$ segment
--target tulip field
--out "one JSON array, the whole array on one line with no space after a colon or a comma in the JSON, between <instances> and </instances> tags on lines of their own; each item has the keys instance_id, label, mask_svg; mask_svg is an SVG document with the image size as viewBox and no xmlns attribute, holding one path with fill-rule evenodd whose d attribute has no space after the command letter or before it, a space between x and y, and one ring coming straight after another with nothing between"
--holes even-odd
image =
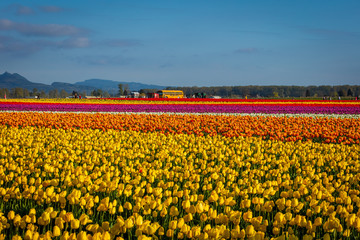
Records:
<instances>
[{"instance_id":1,"label":"tulip field","mask_svg":"<svg viewBox=\"0 0 360 240\"><path fill-rule=\"evenodd\" d=\"M0 239L247 239L360 239L360 101L275 100L183 99L170 100L156 99L0 99Z\"/></svg>"}]
</instances>

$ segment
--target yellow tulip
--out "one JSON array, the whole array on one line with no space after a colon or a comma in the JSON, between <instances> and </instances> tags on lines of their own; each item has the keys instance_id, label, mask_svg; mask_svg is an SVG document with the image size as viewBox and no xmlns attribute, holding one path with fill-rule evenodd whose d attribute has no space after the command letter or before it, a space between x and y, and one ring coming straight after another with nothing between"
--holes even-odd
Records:
<instances>
[{"instance_id":1,"label":"yellow tulip","mask_svg":"<svg viewBox=\"0 0 360 240\"><path fill-rule=\"evenodd\" d=\"M253 215L251 211L250 210L248 211L244 213L243 212L243 217L244 221L245 221L249 222L252 218Z\"/></svg>"},{"instance_id":2,"label":"yellow tulip","mask_svg":"<svg viewBox=\"0 0 360 240\"><path fill-rule=\"evenodd\" d=\"M85 231L81 231L81 232L77 234L77 238L75 239L80 240L87 240L88 239L87 235Z\"/></svg>"},{"instance_id":3,"label":"yellow tulip","mask_svg":"<svg viewBox=\"0 0 360 240\"><path fill-rule=\"evenodd\" d=\"M254 237L256 233L256 232L253 225L248 225L246 228L245 233L246 231L246 236L249 237Z\"/></svg>"},{"instance_id":4,"label":"yellow tulip","mask_svg":"<svg viewBox=\"0 0 360 240\"><path fill-rule=\"evenodd\" d=\"M162 236L166 233L165 232L163 227L160 227L158 231L158 233L161 237Z\"/></svg>"},{"instance_id":5,"label":"yellow tulip","mask_svg":"<svg viewBox=\"0 0 360 240\"><path fill-rule=\"evenodd\" d=\"M177 207L173 206L171 206L170 210L169 214L170 212L170 216L175 217L173 216L178 216L179 215L179 211Z\"/></svg>"},{"instance_id":6,"label":"yellow tulip","mask_svg":"<svg viewBox=\"0 0 360 240\"><path fill-rule=\"evenodd\" d=\"M92 222L89 217L89 216L83 213L79 218L80 224L84 226L85 225Z\"/></svg>"},{"instance_id":7,"label":"yellow tulip","mask_svg":"<svg viewBox=\"0 0 360 240\"><path fill-rule=\"evenodd\" d=\"M57 217L58 212L56 211L52 211L50 214L50 218L53 219Z\"/></svg>"},{"instance_id":8,"label":"yellow tulip","mask_svg":"<svg viewBox=\"0 0 360 240\"><path fill-rule=\"evenodd\" d=\"M151 224L146 227L147 233L147 234L151 235L155 234L156 230L157 230L156 226L153 225L155 224ZM160 229L159 230L160 232Z\"/></svg>"},{"instance_id":9,"label":"yellow tulip","mask_svg":"<svg viewBox=\"0 0 360 240\"><path fill-rule=\"evenodd\" d=\"M129 218L125 220L125 227L128 229L132 228L134 226L134 222L132 218Z\"/></svg>"},{"instance_id":10,"label":"yellow tulip","mask_svg":"<svg viewBox=\"0 0 360 240\"><path fill-rule=\"evenodd\" d=\"M102 240L102 233L98 232L94 234L93 233L92 240Z\"/></svg>"},{"instance_id":11,"label":"yellow tulip","mask_svg":"<svg viewBox=\"0 0 360 240\"><path fill-rule=\"evenodd\" d=\"M265 233L263 232L256 232L255 236L255 240L264 240L265 238Z\"/></svg>"},{"instance_id":12,"label":"yellow tulip","mask_svg":"<svg viewBox=\"0 0 360 240\"><path fill-rule=\"evenodd\" d=\"M317 217L314 221L314 222L313 226L318 227L316 226L321 226L323 222L322 223L322 218L321 217Z\"/></svg>"},{"instance_id":13,"label":"yellow tulip","mask_svg":"<svg viewBox=\"0 0 360 240\"><path fill-rule=\"evenodd\" d=\"M46 194L49 198L50 197L53 195L54 191L54 187L52 186L47 188L46 189Z\"/></svg>"},{"instance_id":14,"label":"yellow tulip","mask_svg":"<svg viewBox=\"0 0 360 240\"><path fill-rule=\"evenodd\" d=\"M13 211L9 211L7 218L10 220L13 220L15 217L15 212Z\"/></svg>"},{"instance_id":15,"label":"yellow tulip","mask_svg":"<svg viewBox=\"0 0 360 240\"><path fill-rule=\"evenodd\" d=\"M135 223L137 226L141 226L143 223L143 217L140 215L136 217Z\"/></svg>"},{"instance_id":16,"label":"yellow tulip","mask_svg":"<svg viewBox=\"0 0 360 240\"><path fill-rule=\"evenodd\" d=\"M72 222L70 221L74 219L73 213L69 212L65 213L64 215L62 215L65 222Z\"/></svg>"},{"instance_id":17,"label":"yellow tulip","mask_svg":"<svg viewBox=\"0 0 360 240\"><path fill-rule=\"evenodd\" d=\"M18 214L17 213L13 219L13 222L14 226L19 227L21 223L21 216Z\"/></svg>"},{"instance_id":18,"label":"yellow tulip","mask_svg":"<svg viewBox=\"0 0 360 240\"><path fill-rule=\"evenodd\" d=\"M314 238L310 235L306 234L303 236L303 240L311 240Z\"/></svg>"},{"instance_id":19,"label":"yellow tulip","mask_svg":"<svg viewBox=\"0 0 360 240\"><path fill-rule=\"evenodd\" d=\"M32 240L33 238L33 232L32 231L28 229L25 233L24 236L24 240Z\"/></svg>"},{"instance_id":20,"label":"yellow tulip","mask_svg":"<svg viewBox=\"0 0 360 240\"><path fill-rule=\"evenodd\" d=\"M187 223L193 220L193 215L190 213L187 214L183 217L185 222L187 222Z\"/></svg>"},{"instance_id":21,"label":"yellow tulip","mask_svg":"<svg viewBox=\"0 0 360 240\"><path fill-rule=\"evenodd\" d=\"M200 214L203 212L205 207L203 202L201 201L199 201L196 205L196 212Z\"/></svg>"},{"instance_id":22,"label":"yellow tulip","mask_svg":"<svg viewBox=\"0 0 360 240\"><path fill-rule=\"evenodd\" d=\"M71 229L78 229L80 226L80 221L77 219L72 219L70 222Z\"/></svg>"},{"instance_id":23,"label":"yellow tulip","mask_svg":"<svg viewBox=\"0 0 360 240\"><path fill-rule=\"evenodd\" d=\"M68 240L70 235L69 236L69 232L65 231L65 233L64 231L60 238L60 240Z\"/></svg>"},{"instance_id":24,"label":"yellow tulip","mask_svg":"<svg viewBox=\"0 0 360 240\"><path fill-rule=\"evenodd\" d=\"M174 231L172 229L168 229L166 233L166 236L170 238L173 237Z\"/></svg>"},{"instance_id":25,"label":"yellow tulip","mask_svg":"<svg viewBox=\"0 0 360 240\"><path fill-rule=\"evenodd\" d=\"M169 226L170 229L175 230L177 227L177 220L172 220L174 221L170 221Z\"/></svg>"},{"instance_id":26,"label":"yellow tulip","mask_svg":"<svg viewBox=\"0 0 360 240\"><path fill-rule=\"evenodd\" d=\"M102 221L102 226L101 226L104 231L109 231L110 227L110 225L108 221L104 221L103 223Z\"/></svg>"},{"instance_id":27,"label":"yellow tulip","mask_svg":"<svg viewBox=\"0 0 360 240\"><path fill-rule=\"evenodd\" d=\"M53 236L56 237L60 236L61 234L61 229L57 226L55 225L53 228Z\"/></svg>"},{"instance_id":28,"label":"yellow tulip","mask_svg":"<svg viewBox=\"0 0 360 240\"><path fill-rule=\"evenodd\" d=\"M102 239L105 240L110 240L111 238L111 234L110 236L109 232L104 232L102 235Z\"/></svg>"},{"instance_id":29,"label":"yellow tulip","mask_svg":"<svg viewBox=\"0 0 360 240\"><path fill-rule=\"evenodd\" d=\"M31 210L30 208L29 215L30 216L36 215L36 211L33 207Z\"/></svg>"},{"instance_id":30,"label":"yellow tulip","mask_svg":"<svg viewBox=\"0 0 360 240\"><path fill-rule=\"evenodd\" d=\"M193 205L191 205L187 212L193 214L197 213L196 212L196 207Z\"/></svg>"},{"instance_id":31,"label":"yellow tulip","mask_svg":"<svg viewBox=\"0 0 360 240\"><path fill-rule=\"evenodd\" d=\"M99 228L99 225L97 224L90 224L86 226L86 230L91 232L95 234Z\"/></svg>"},{"instance_id":32,"label":"yellow tulip","mask_svg":"<svg viewBox=\"0 0 360 240\"><path fill-rule=\"evenodd\" d=\"M323 237L324 240L331 240L331 238L329 234L330 233L326 233Z\"/></svg>"},{"instance_id":33,"label":"yellow tulip","mask_svg":"<svg viewBox=\"0 0 360 240\"><path fill-rule=\"evenodd\" d=\"M278 235L280 233L280 229L278 227L274 227L272 230L272 232L274 235Z\"/></svg>"}]
</instances>

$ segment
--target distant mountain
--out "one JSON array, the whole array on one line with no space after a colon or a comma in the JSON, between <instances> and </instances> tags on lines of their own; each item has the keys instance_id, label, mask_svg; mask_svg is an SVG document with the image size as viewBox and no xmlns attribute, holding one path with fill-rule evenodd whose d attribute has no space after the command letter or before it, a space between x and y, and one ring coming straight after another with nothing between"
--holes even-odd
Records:
<instances>
[{"instance_id":1,"label":"distant mountain","mask_svg":"<svg viewBox=\"0 0 360 240\"><path fill-rule=\"evenodd\" d=\"M35 83L31 82L24 77L16 73L13 74L6 72L0 75L0 88L6 88L10 90L10 89L18 87L27 89L31 91L35 88L40 91L44 91L47 92L53 89L53 87L49 85L40 83Z\"/></svg>"},{"instance_id":2,"label":"distant mountain","mask_svg":"<svg viewBox=\"0 0 360 240\"><path fill-rule=\"evenodd\" d=\"M94 87L88 86L75 85L70 83L59 82L55 82L50 85L55 89L58 89L59 91L63 89L64 90L69 93L72 93L73 91L80 92L85 92L88 94L90 94L94 89Z\"/></svg>"},{"instance_id":3,"label":"distant mountain","mask_svg":"<svg viewBox=\"0 0 360 240\"><path fill-rule=\"evenodd\" d=\"M95 79L91 79L80 82L77 82L74 84L62 82L55 82L50 85L39 83L35 83L28 80L24 77L19 74L15 73L11 74L11 73L6 72L0 75L0 88L4 88L11 89L18 87L27 89L31 91L35 88L39 91L43 91L48 92L55 89L60 90L58 91L64 90L69 93L74 91L81 92L87 92L89 95L93 90L100 89L108 92L111 94L118 94L118 85L121 84L128 87L129 91L138 91L141 89L163 89L167 87L161 86L148 84L144 84L135 82L120 82L111 80Z\"/></svg>"},{"instance_id":4,"label":"distant mountain","mask_svg":"<svg viewBox=\"0 0 360 240\"><path fill-rule=\"evenodd\" d=\"M141 89L162 89L166 88L166 86L162 86L149 84L144 84L136 82L122 82L110 80L98 79L91 79L80 82L77 82L73 85L84 86L92 86L90 87L101 89L110 93L111 94L116 94L118 91L118 85L123 83L124 87L127 85L128 89L132 91L138 91Z\"/></svg>"}]
</instances>

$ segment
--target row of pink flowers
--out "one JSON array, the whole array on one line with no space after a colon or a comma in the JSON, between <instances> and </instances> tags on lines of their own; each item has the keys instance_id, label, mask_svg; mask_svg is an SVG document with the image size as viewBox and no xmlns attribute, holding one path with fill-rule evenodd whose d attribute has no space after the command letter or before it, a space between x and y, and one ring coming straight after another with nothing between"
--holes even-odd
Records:
<instances>
[{"instance_id":1,"label":"row of pink flowers","mask_svg":"<svg viewBox=\"0 0 360 240\"><path fill-rule=\"evenodd\" d=\"M246 104L217 104L202 104L180 103L172 104L172 102L165 103L154 103L144 104L140 102L137 104L111 104L105 103L101 104L95 103L57 103L35 102L0 102L0 111L8 110L13 111L67 111L90 112L163 112L186 113L265 113L274 114L278 113L282 114L286 113L299 114L305 113L318 114L360 114L360 104L315 104L299 103L293 104L292 102L287 104L251 104L251 102L247 102Z\"/></svg>"}]
</instances>

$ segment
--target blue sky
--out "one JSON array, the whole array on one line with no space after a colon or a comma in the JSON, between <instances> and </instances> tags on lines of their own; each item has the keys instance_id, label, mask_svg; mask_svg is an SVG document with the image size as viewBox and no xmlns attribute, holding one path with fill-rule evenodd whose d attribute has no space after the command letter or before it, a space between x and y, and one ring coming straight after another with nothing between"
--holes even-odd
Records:
<instances>
[{"instance_id":1,"label":"blue sky","mask_svg":"<svg viewBox=\"0 0 360 240\"><path fill-rule=\"evenodd\" d=\"M251 85L360 85L360 0L339 1L327 0L310 1L268 0L228 0L224 1L204 0L187 0L125 1L121 0L95 1L91 0L63 1L28 0L20 1L0 0L0 72L19 73L31 81L50 84L59 81L72 83L94 78L170 86L238 86Z\"/></svg>"}]
</instances>

